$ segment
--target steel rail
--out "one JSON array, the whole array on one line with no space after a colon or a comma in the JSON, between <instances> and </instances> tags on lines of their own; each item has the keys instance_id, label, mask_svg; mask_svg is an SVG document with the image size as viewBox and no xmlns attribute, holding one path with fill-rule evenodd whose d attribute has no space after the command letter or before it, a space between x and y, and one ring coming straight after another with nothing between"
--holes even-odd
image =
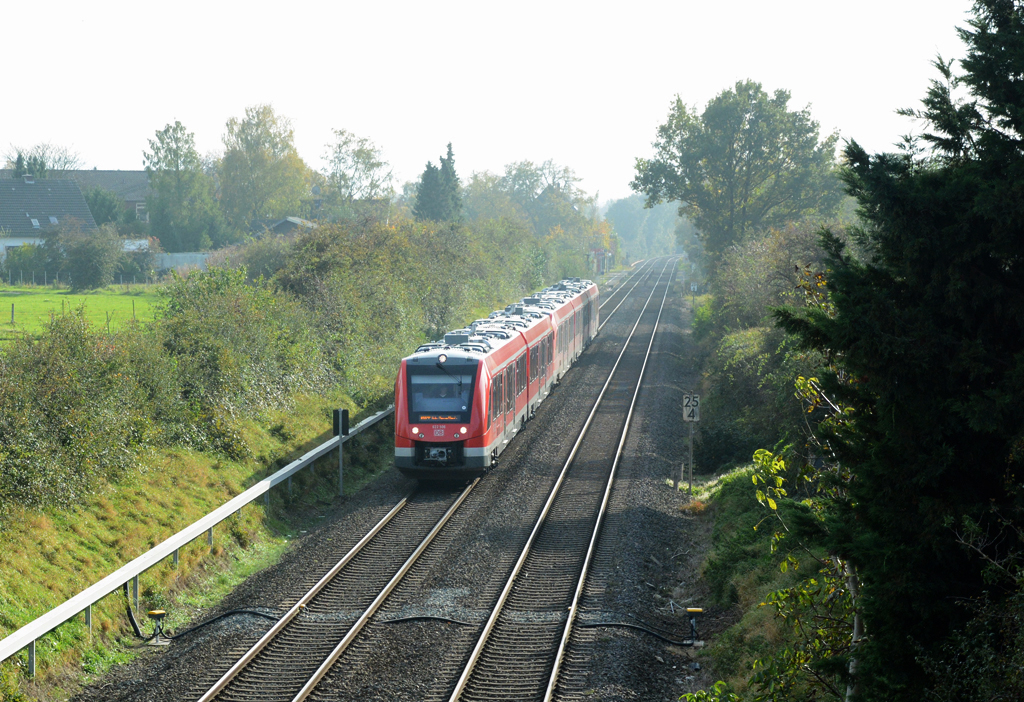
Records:
<instances>
[{"instance_id":1,"label":"steel rail","mask_svg":"<svg viewBox=\"0 0 1024 702\"><path fill-rule=\"evenodd\" d=\"M477 478L467 486L459 497L439 520L413 553L360 617L294 698L292 702L300 702L306 698L344 652L369 620L408 572L452 516L463 503L475 486L481 481Z\"/></svg>"},{"instance_id":2,"label":"steel rail","mask_svg":"<svg viewBox=\"0 0 1024 702\"><path fill-rule=\"evenodd\" d=\"M483 649L494 627L499 615L540 532L578 451L620 363L665 271L672 262L671 258L663 269L628 336L589 414L579 435L570 452L528 539L490 615L448 702L457 702L464 690Z\"/></svg>"},{"instance_id":3,"label":"steel rail","mask_svg":"<svg viewBox=\"0 0 1024 702\"><path fill-rule=\"evenodd\" d=\"M566 623L555 658L554 664L544 696L544 702L548 702L552 700L563 658L572 630L573 623L578 612L579 602L585 586L587 576L599 538L616 474L628 434L635 407L667 297L673 281L674 270L667 285L644 358L640 373L626 417L625 424L616 451L586 555L572 602L566 619Z\"/></svg>"},{"instance_id":4,"label":"steel rail","mask_svg":"<svg viewBox=\"0 0 1024 702\"><path fill-rule=\"evenodd\" d=\"M197 702L209 702L227 686L246 665L270 643L287 624L291 622L322 589L377 535L407 503L412 494L412 492L401 500L330 570L229 669Z\"/></svg>"}]
</instances>

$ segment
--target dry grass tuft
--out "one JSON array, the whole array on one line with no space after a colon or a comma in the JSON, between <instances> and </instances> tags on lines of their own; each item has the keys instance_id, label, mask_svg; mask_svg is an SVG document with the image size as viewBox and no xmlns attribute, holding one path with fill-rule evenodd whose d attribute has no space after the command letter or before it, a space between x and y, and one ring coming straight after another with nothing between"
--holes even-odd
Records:
<instances>
[{"instance_id":1,"label":"dry grass tuft","mask_svg":"<svg viewBox=\"0 0 1024 702\"><path fill-rule=\"evenodd\" d=\"M698 515L702 514L708 509L708 503L705 502L698 499L695 499L687 503L680 505L679 509L684 512L689 514Z\"/></svg>"}]
</instances>

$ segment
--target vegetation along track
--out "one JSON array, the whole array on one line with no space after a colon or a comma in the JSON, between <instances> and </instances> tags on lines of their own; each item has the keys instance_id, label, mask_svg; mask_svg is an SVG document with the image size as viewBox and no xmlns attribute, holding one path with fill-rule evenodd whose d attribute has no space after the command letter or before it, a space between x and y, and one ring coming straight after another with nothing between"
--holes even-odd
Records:
<instances>
[{"instance_id":1,"label":"vegetation along track","mask_svg":"<svg viewBox=\"0 0 1024 702\"><path fill-rule=\"evenodd\" d=\"M348 553L301 598L278 623L221 675L219 680L201 696L200 700L265 699L304 699L355 638L361 629L470 492L474 482L453 502L425 539L414 547L415 539L428 529L442 507L453 497L445 492L418 493L401 501ZM650 277L655 267L653 261L644 264L607 297L602 307L613 306L606 314L604 324L639 284ZM227 667L227 663L217 669L217 675Z\"/></svg>"},{"instance_id":2,"label":"vegetation along track","mask_svg":"<svg viewBox=\"0 0 1024 702\"><path fill-rule=\"evenodd\" d=\"M631 332L505 586L450 697L451 702L462 700L550 700L556 684L560 658L564 651L602 519L640 385L673 273L662 284L663 270ZM660 286L666 288L657 307L648 308Z\"/></svg>"}]
</instances>

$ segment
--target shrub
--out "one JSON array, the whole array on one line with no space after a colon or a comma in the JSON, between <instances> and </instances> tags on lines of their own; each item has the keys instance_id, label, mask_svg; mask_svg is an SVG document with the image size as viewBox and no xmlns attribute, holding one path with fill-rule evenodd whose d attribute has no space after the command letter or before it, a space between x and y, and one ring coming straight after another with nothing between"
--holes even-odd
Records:
<instances>
[{"instance_id":1,"label":"shrub","mask_svg":"<svg viewBox=\"0 0 1024 702\"><path fill-rule=\"evenodd\" d=\"M81 309L54 317L38 342L16 341L0 356L0 471L5 477L0 486L0 503L64 506L73 505L102 482L118 479L134 463L135 451L150 440L150 422L145 409L144 392L125 369L125 354L110 336L92 334Z\"/></svg>"},{"instance_id":2,"label":"shrub","mask_svg":"<svg viewBox=\"0 0 1024 702\"><path fill-rule=\"evenodd\" d=\"M177 364L183 400L207 411L222 406L230 413L258 411L263 408L282 405L291 392L316 386L326 380L322 354L313 334L306 312L285 293L273 294L267 283L247 284L245 269L213 268L206 272L196 272L186 278L175 275L165 290L166 310L160 324L163 346Z\"/></svg>"},{"instance_id":3,"label":"shrub","mask_svg":"<svg viewBox=\"0 0 1024 702\"><path fill-rule=\"evenodd\" d=\"M68 275L73 290L93 289L111 284L123 258L123 241L112 224L104 224L95 232L84 231L74 221L70 221L61 228L47 234L44 245L47 255L48 266Z\"/></svg>"}]
</instances>

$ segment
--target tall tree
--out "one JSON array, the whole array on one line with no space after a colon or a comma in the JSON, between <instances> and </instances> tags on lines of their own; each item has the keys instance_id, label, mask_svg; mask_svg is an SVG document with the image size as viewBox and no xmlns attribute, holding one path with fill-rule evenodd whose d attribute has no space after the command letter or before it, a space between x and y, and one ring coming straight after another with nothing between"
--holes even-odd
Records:
<instances>
[{"instance_id":1,"label":"tall tree","mask_svg":"<svg viewBox=\"0 0 1024 702\"><path fill-rule=\"evenodd\" d=\"M827 305L778 312L779 321L804 343L838 364L841 372L822 375L822 389L834 405L850 408L841 424L819 430L834 460L848 471L848 500L836 503L823 522L822 536L830 549L855 564L861 578L861 604L868 636L856 647L858 700L920 700L936 677L921 666L956 671L933 699L1021 699L1024 643L1019 635L1024 589L1024 493L1020 478L1024 463L1024 226L1024 112L1024 9L1010 0L978 0L968 29L958 30L967 47L963 75L955 75L949 62L937 61L943 79L932 83L921 110L903 111L923 119L931 130L923 137L934 149L926 155L911 139L903 153L870 155L854 142L846 148L845 182L860 204L865 226L855 233L866 259L854 259L835 235L825 232ZM959 87L969 94L967 101L954 99ZM964 655L978 665L964 668Z\"/></svg>"},{"instance_id":2,"label":"tall tree","mask_svg":"<svg viewBox=\"0 0 1024 702\"><path fill-rule=\"evenodd\" d=\"M213 197L213 182L203 171L202 162L195 147L194 136L178 121L156 132L155 139L149 140L150 151L143 153L152 193L147 199L147 208L150 214L152 235L160 239L163 248L170 252L196 251L226 244L231 238L226 228L220 211Z\"/></svg>"},{"instance_id":3,"label":"tall tree","mask_svg":"<svg viewBox=\"0 0 1024 702\"><path fill-rule=\"evenodd\" d=\"M417 190L416 202L413 210L417 219L441 222L458 221L461 217L461 186L454 165L454 159L451 142L447 148L447 155L440 158L440 168L428 162L422 175Z\"/></svg>"},{"instance_id":4,"label":"tall tree","mask_svg":"<svg viewBox=\"0 0 1024 702\"><path fill-rule=\"evenodd\" d=\"M647 196L647 206L673 201L680 202L680 214L688 216L699 231L712 268L727 247L743 241L751 232L764 227L777 227L809 215L832 216L842 199L841 185L835 175L836 133L819 142L819 126L807 109L792 112L788 107L790 92L781 89L769 96L757 81L740 81L711 100L700 115L677 96L666 122L658 128L654 159L636 159L637 175L630 187Z\"/></svg>"},{"instance_id":5,"label":"tall tree","mask_svg":"<svg viewBox=\"0 0 1024 702\"><path fill-rule=\"evenodd\" d=\"M295 149L293 132L289 120L276 114L270 104L246 108L244 119L228 119L223 140L225 151L219 170L222 205L231 225L240 229L248 228L254 220L269 217L280 217L297 214L300 210L300 201L307 193L307 168Z\"/></svg>"},{"instance_id":6,"label":"tall tree","mask_svg":"<svg viewBox=\"0 0 1024 702\"><path fill-rule=\"evenodd\" d=\"M377 200L392 197L394 189L392 168L384 158L383 151L367 138L358 136L344 129L334 130L335 142L329 145L325 157L327 164L323 172L329 184L343 202L348 203L358 200Z\"/></svg>"},{"instance_id":7,"label":"tall tree","mask_svg":"<svg viewBox=\"0 0 1024 702\"><path fill-rule=\"evenodd\" d=\"M462 202L461 197L461 184L455 169L452 145L449 141L447 148L447 155L441 159L439 178L441 192L448 214L446 221L458 221L461 217Z\"/></svg>"}]
</instances>

